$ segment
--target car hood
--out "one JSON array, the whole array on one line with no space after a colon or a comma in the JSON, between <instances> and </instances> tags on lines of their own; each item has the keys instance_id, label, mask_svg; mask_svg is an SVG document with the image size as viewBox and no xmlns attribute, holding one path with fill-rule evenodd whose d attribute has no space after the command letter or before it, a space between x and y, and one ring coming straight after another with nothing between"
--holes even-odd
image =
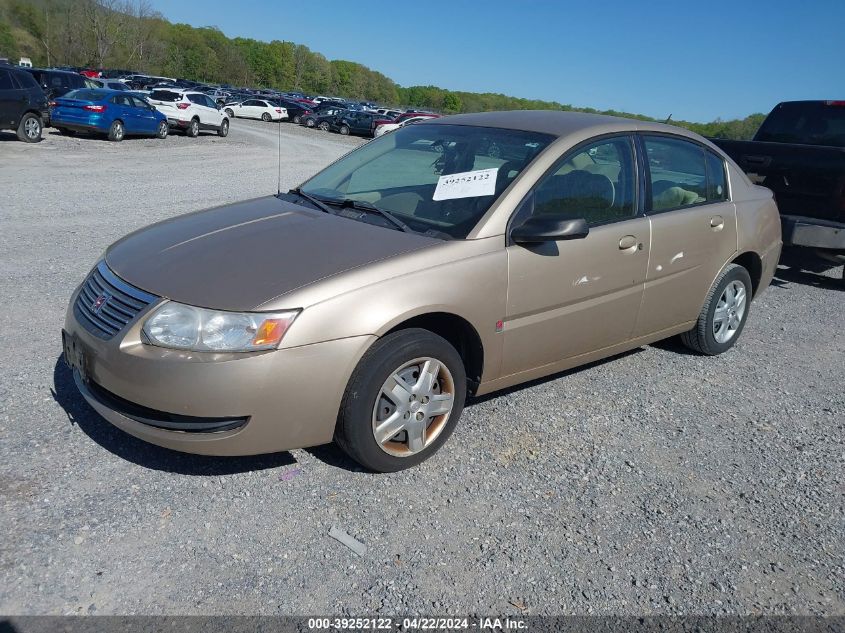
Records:
<instances>
[{"instance_id":1,"label":"car hood","mask_svg":"<svg viewBox=\"0 0 845 633\"><path fill-rule=\"evenodd\" d=\"M131 284L153 294L195 306L237 311L252 310L272 299L322 279L400 254L441 243L438 239L398 231L314 210L270 196L180 216L136 231L113 244L106 253L106 262L112 271Z\"/></svg>"}]
</instances>

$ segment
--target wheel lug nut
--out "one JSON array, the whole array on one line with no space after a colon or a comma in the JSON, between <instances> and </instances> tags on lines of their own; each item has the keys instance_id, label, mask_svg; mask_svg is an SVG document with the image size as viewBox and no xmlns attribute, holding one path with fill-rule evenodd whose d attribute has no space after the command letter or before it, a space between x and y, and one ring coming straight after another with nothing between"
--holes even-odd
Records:
<instances>
[{"instance_id":1,"label":"wheel lug nut","mask_svg":"<svg viewBox=\"0 0 845 633\"><path fill-rule=\"evenodd\" d=\"M416 419L418 420L422 420L423 418L423 414L422 412L418 412L416 415Z\"/></svg>"},{"instance_id":2,"label":"wheel lug nut","mask_svg":"<svg viewBox=\"0 0 845 633\"><path fill-rule=\"evenodd\" d=\"M410 417L410 412L405 412L404 417L405 419L409 419Z\"/></svg>"},{"instance_id":3,"label":"wheel lug nut","mask_svg":"<svg viewBox=\"0 0 845 633\"><path fill-rule=\"evenodd\" d=\"M428 396L424 396L422 399L422 403L425 404L426 404L429 402L429 398Z\"/></svg>"}]
</instances>

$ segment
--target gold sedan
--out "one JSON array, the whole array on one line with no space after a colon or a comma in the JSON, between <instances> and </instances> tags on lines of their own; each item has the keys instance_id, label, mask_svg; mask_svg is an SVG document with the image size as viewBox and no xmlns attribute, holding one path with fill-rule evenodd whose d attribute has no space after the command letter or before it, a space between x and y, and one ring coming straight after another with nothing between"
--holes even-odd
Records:
<instances>
[{"instance_id":1,"label":"gold sedan","mask_svg":"<svg viewBox=\"0 0 845 633\"><path fill-rule=\"evenodd\" d=\"M518 111L445 117L408 126L358 148L290 192L180 216L133 233L112 245L72 296L63 333L65 356L86 399L104 418L134 436L176 450L221 456L267 453L335 441L364 467L391 472L418 464L439 449L455 429L467 396L485 394L676 335L698 353L717 355L734 346L748 318L751 301L770 283L781 249L780 221L771 192L754 185L717 147L691 132L665 125L579 113Z\"/></svg>"}]
</instances>

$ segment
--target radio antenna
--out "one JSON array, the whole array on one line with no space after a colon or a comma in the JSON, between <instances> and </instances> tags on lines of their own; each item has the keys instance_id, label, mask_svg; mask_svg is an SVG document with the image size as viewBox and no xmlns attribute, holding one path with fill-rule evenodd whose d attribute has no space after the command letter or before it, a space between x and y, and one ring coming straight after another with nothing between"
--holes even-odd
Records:
<instances>
[{"instance_id":1,"label":"radio antenna","mask_svg":"<svg viewBox=\"0 0 845 633\"><path fill-rule=\"evenodd\" d=\"M277 195L280 195L281 191L281 117L277 123L278 127L278 162L277 185Z\"/></svg>"}]
</instances>

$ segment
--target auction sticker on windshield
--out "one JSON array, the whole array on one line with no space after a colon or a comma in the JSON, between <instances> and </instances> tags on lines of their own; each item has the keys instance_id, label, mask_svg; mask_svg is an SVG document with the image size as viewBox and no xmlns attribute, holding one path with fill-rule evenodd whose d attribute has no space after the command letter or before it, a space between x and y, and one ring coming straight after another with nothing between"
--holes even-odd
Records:
<instances>
[{"instance_id":1,"label":"auction sticker on windshield","mask_svg":"<svg viewBox=\"0 0 845 633\"><path fill-rule=\"evenodd\" d=\"M498 168L488 169L471 171L440 176L433 197L434 201L493 195L495 191Z\"/></svg>"}]
</instances>

